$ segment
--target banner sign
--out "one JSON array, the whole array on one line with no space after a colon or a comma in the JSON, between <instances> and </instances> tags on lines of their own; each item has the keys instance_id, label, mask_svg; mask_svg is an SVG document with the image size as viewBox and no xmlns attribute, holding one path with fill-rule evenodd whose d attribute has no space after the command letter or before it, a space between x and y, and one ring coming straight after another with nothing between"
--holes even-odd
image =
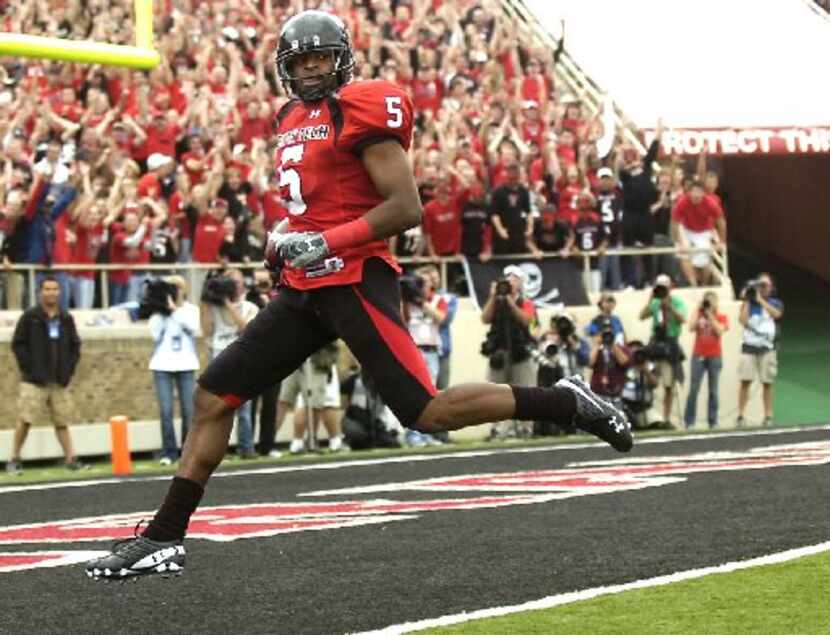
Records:
<instances>
[{"instance_id":1,"label":"banner sign","mask_svg":"<svg viewBox=\"0 0 830 635\"><path fill-rule=\"evenodd\" d=\"M503 269L509 265L518 265L528 277L524 289L524 295L532 300L538 308L549 308L560 309L567 305L588 305L589 300L582 282L582 272L577 262L560 259L549 259L537 260L528 257L494 260L484 263L468 259L464 260L464 268L471 296L477 303L479 310L483 307L490 294L491 283L502 277Z\"/></svg>"},{"instance_id":2,"label":"banner sign","mask_svg":"<svg viewBox=\"0 0 830 635\"><path fill-rule=\"evenodd\" d=\"M830 126L822 127L799 127L696 129L672 130L663 133L661 141L661 148L664 154L691 155L698 155L704 152L710 155L730 156L739 155L773 155L830 153ZM645 143L647 147L654 138L654 130L645 132Z\"/></svg>"}]
</instances>

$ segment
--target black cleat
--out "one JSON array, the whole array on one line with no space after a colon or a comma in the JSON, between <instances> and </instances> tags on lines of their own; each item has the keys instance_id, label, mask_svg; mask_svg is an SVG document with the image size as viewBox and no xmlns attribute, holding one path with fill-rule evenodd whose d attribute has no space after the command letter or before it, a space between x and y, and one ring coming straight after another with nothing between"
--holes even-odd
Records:
<instances>
[{"instance_id":1,"label":"black cleat","mask_svg":"<svg viewBox=\"0 0 830 635\"><path fill-rule=\"evenodd\" d=\"M613 448L620 452L629 452L633 446L633 440L630 423L623 411L604 399L597 395L578 374L561 379L556 383L556 387L563 388L571 391L576 398L577 412L573 423L579 428L594 435L610 444Z\"/></svg>"},{"instance_id":2,"label":"black cleat","mask_svg":"<svg viewBox=\"0 0 830 635\"><path fill-rule=\"evenodd\" d=\"M184 571L185 559L185 550L181 541L160 542L151 540L143 536L137 536L116 542L109 554L86 563L85 569L88 577L107 581L111 579L124 580L130 577L155 574L179 574Z\"/></svg>"}]
</instances>

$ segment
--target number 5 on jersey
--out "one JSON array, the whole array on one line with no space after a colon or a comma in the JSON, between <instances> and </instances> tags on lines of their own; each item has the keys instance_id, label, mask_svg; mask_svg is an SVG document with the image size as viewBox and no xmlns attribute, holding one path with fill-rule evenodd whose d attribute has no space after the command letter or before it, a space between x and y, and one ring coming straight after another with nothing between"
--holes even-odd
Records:
<instances>
[{"instance_id":1,"label":"number 5 on jersey","mask_svg":"<svg viewBox=\"0 0 830 635\"><path fill-rule=\"evenodd\" d=\"M307 205L302 196L302 186L300 174L297 169L289 166L289 164L299 164L302 160L304 149L304 144L296 144L284 148L281 153L280 160L279 177L280 195L290 214L299 215L306 213ZM288 190L286 195L284 188Z\"/></svg>"}]
</instances>

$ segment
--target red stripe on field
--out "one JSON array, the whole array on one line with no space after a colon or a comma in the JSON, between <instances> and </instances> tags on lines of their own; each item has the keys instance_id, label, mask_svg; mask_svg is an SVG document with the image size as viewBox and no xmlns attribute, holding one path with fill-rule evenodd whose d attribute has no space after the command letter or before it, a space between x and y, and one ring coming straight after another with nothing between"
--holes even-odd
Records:
<instances>
[{"instance_id":1,"label":"red stripe on field","mask_svg":"<svg viewBox=\"0 0 830 635\"><path fill-rule=\"evenodd\" d=\"M401 364L424 388L432 396L436 395L437 391L432 382L424 359L408 332L366 300L359 290L355 288L355 292L373 323L392 354Z\"/></svg>"}]
</instances>

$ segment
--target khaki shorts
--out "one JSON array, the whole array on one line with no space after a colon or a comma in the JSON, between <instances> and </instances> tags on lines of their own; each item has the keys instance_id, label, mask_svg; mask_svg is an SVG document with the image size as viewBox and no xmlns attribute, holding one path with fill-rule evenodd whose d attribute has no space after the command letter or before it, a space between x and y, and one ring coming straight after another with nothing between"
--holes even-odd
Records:
<instances>
[{"instance_id":1,"label":"khaki shorts","mask_svg":"<svg viewBox=\"0 0 830 635\"><path fill-rule=\"evenodd\" d=\"M660 385L666 388L672 388L676 381L675 371L672 363L666 360L660 360L655 362L654 372L658 379Z\"/></svg>"},{"instance_id":2,"label":"khaki shorts","mask_svg":"<svg viewBox=\"0 0 830 635\"><path fill-rule=\"evenodd\" d=\"M327 373L312 368L311 377L311 393L310 404L313 409L334 408L340 408L339 381L335 366L332 366L330 380ZM303 397L305 392L306 379L305 374L305 364L296 371L281 381L279 400L301 408L305 405Z\"/></svg>"},{"instance_id":3,"label":"khaki shorts","mask_svg":"<svg viewBox=\"0 0 830 635\"><path fill-rule=\"evenodd\" d=\"M764 384L773 384L777 375L778 366L777 355L775 349L764 353L741 353L738 372L740 381L749 382L753 381L757 378Z\"/></svg>"},{"instance_id":4,"label":"khaki shorts","mask_svg":"<svg viewBox=\"0 0 830 635\"><path fill-rule=\"evenodd\" d=\"M68 389L57 384L37 385L21 381L19 394L18 409L20 418L24 423L35 424L49 421L56 427L66 427L72 423L75 415L74 405Z\"/></svg>"}]
</instances>

